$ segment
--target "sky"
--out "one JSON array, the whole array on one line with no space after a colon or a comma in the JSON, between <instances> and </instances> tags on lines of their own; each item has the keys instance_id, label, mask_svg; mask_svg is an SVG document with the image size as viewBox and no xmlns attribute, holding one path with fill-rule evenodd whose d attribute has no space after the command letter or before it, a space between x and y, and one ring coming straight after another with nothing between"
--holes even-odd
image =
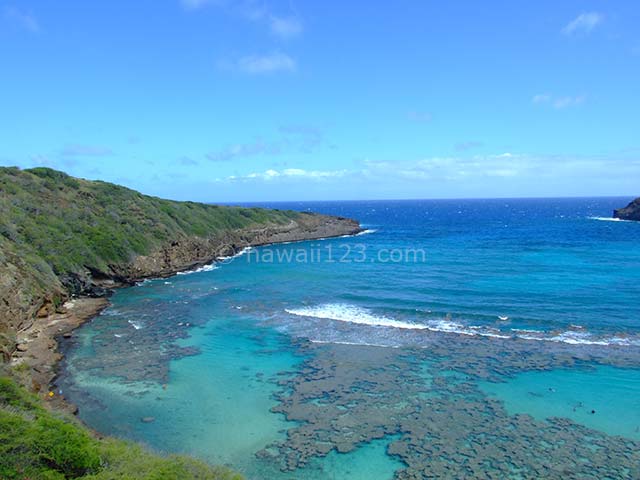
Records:
<instances>
[{"instance_id":1,"label":"sky","mask_svg":"<svg viewBox=\"0 0 640 480\"><path fill-rule=\"evenodd\" d=\"M214 202L317 200L640 195L640 1L622 1L393 1L123 0L0 0L0 165L25 167L48 166L85 178L110 181L165 198Z\"/></svg>"}]
</instances>

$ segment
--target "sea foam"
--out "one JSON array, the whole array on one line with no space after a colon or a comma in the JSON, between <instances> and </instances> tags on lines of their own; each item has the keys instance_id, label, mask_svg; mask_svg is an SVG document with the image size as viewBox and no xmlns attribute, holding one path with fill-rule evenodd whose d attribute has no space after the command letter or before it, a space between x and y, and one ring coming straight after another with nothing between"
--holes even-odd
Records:
<instances>
[{"instance_id":1,"label":"sea foam","mask_svg":"<svg viewBox=\"0 0 640 480\"><path fill-rule=\"evenodd\" d=\"M416 324L395 320L384 316L375 315L367 310L357 306L345 304L327 304L313 307L306 307L294 309L285 309L286 312L293 315L325 319L372 326L422 330L428 328L426 325Z\"/></svg>"},{"instance_id":2,"label":"sea foam","mask_svg":"<svg viewBox=\"0 0 640 480\"><path fill-rule=\"evenodd\" d=\"M227 263L232 260L245 254L252 250L252 247L248 246L250 247L245 247L236 253L232 255L227 256L223 256L217 257L217 261L223 263Z\"/></svg>"},{"instance_id":3,"label":"sea foam","mask_svg":"<svg viewBox=\"0 0 640 480\"><path fill-rule=\"evenodd\" d=\"M431 320L421 323L412 323L374 314L369 310L355 305L345 304L324 304L322 305L290 309L284 310L289 314L300 316L338 321L363 325L411 330L418 330L477 337L486 337L500 339L517 339L533 341L543 341L576 345L611 346L640 346L640 339L634 336L599 336L578 327L563 332L512 328L507 332L494 327L473 325L467 326L447 318Z\"/></svg>"},{"instance_id":4,"label":"sea foam","mask_svg":"<svg viewBox=\"0 0 640 480\"><path fill-rule=\"evenodd\" d=\"M217 265L212 263L213 264L208 264L195 269L181 272L177 272L177 275L186 275L196 273L206 272L215 270L219 268Z\"/></svg>"},{"instance_id":5,"label":"sea foam","mask_svg":"<svg viewBox=\"0 0 640 480\"><path fill-rule=\"evenodd\" d=\"M128 323L133 326L133 327L135 330L139 330L143 328L143 324L141 322L137 322L133 320L128 320Z\"/></svg>"},{"instance_id":6,"label":"sea foam","mask_svg":"<svg viewBox=\"0 0 640 480\"><path fill-rule=\"evenodd\" d=\"M630 220L627 220L618 218L608 217L590 216L589 219L594 220L600 221L617 222L630 222Z\"/></svg>"}]
</instances>

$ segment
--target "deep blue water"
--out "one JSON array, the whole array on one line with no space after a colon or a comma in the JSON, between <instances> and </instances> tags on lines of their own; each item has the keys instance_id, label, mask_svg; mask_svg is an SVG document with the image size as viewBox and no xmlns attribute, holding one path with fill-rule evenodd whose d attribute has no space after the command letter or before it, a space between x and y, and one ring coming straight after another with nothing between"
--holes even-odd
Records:
<instances>
[{"instance_id":1,"label":"deep blue water","mask_svg":"<svg viewBox=\"0 0 640 480\"><path fill-rule=\"evenodd\" d=\"M307 466L292 473L281 473L274 462L254 458L255 453L284 438L297 423L269 410L276 405L283 378L296 378L308 358L368 345L387 349L402 358L403 352L433 352L434 360L446 356L433 345L459 352L475 367L465 368L463 359L449 367L464 372L487 397L498 399L510 416L522 412L540 420L559 416L603 434L640 440L640 321L640 223L608 220L613 209L627 204L628 198L526 199L276 203L267 207L313 211L358 219L367 230L364 235L257 248L208 270L150 282L115 293L112 307L80 329L69 351L60 387L80 408L80 418L103 432L143 441L158 449L190 453L215 463L228 463L253 478L389 478L405 464L384 452L393 437L364 442L351 453L314 457ZM505 358L485 356L487 349L505 353ZM177 353L179 347L194 347L187 357ZM308 344L327 348L300 350ZM139 418L151 416L155 422L143 423Z\"/></svg>"},{"instance_id":2,"label":"deep blue water","mask_svg":"<svg viewBox=\"0 0 640 480\"><path fill-rule=\"evenodd\" d=\"M367 257L364 265L357 264L359 249L349 241L347 246L333 246L334 260L350 248L351 257L331 271L349 283L336 283L335 289L347 287L339 301L417 322L425 318L441 319L448 314L463 325L491 325L504 329L503 322L496 322L497 316L510 316L508 330L518 327L553 331L579 325L596 334L615 333L637 334L640 330L640 248L640 223L611 221L611 210L629 202L626 198L595 198L591 199L528 199L273 203L260 205L275 208L306 210L355 218L366 228L376 230L373 235L358 237L355 243L365 245ZM382 248L405 253L405 263L378 262L377 254ZM426 261L412 262L411 248L425 251ZM362 275L372 276L363 283Z\"/></svg>"}]
</instances>

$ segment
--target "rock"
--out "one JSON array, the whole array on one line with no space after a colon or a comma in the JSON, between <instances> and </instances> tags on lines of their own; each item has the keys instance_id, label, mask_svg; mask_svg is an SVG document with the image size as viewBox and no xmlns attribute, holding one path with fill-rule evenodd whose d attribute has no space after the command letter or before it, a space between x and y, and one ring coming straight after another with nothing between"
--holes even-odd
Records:
<instances>
[{"instance_id":1,"label":"rock","mask_svg":"<svg viewBox=\"0 0 640 480\"><path fill-rule=\"evenodd\" d=\"M24 344L19 344L16 346L16 350L20 352L26 352L28 349L28 345L23 343Z\"/></svg>"},{"instance_id":2,"label":"rock","mask_svg":"<svg viewBox=\"0 0 640 480\"><path fill-rule=\"evenodd\" d=\"M155 417L154 417L148 416L150 417L143 417L140 419L142 423L151 423L155 421Z\"/></svg>"},{"instance_id":3,"label":"rock","mask_svg":"<svg viewBox=\"0 0 640 480\"><path fill-rule=\"evenodd\" d=\"M50 312L50 309L48 304L45 304L37 311L36 316L38 318L44 318L48 316Z\"/></svg>"},{"instance_id":4,"label":"rock","mask_svg":"<svg viewBox=\"0 0 640 480\"><path fill-rule=\"evenodd\" d=\"M614 210L613 217L625 220L629 220L640 221L640 197L634 200L630 203L624 208Z\"/></svg>"}]
</instances>

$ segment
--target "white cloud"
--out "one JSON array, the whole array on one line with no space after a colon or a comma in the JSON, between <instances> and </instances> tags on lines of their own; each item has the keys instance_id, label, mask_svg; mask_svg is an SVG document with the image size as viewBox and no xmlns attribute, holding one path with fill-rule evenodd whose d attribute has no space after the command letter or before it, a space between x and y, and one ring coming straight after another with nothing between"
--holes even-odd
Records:
<instances>
[{"instance_id":1,"label":"white cloud","mask_svg":"<svg viewBox=\"0 0 640 480\"><path fill-rule=\"evenodd\" d=\"M272 34L281 38L286 39L292 38L301 34L303 30L302 24L296 17L280 17L271 15L269 19L269 26Z\"/></svg>"},{"instance_id":2,"label":"white cloud","mask_svg":"<svg viewBox=\"0 0 640 480\"><path fill-rule=\"evenodd\" d=\"M572 35L580 33L588 34L605 19L602 14L595 12L586 12L579 15L565 26L561 31L566 35Z\"/></svg>"},{"instance_id":3,"label":"white cloud","mask_svg":"<svg viewBox=\"0 0 640 480\"><path fill-rule=\"evenodd\" d=\"M556 96L546 93L544 94L537 94L532 97L532 103L540 105L544 104L549 105L556 109L563 109L571 107L575 107L581 105L586 101L586 95L568 96Z\"/></svg>"},{"instance_id":4,"label":"white cloud","mask_svg":"<svg viewBox=\"0 0 640 480\"><path fill-rule=\"evenodd\" d=\"M240 176L236 176L236 175L228 177L224 180L236 181L257 180L271 181L277 179L305 179L318 180L342 177L350 173L346 170L335 170L331 171L315 170L308 170L296 168L288 168L281 170L269 169L263 172L255 172Z\"/></svg>"},{"instance_id":5,"label":"white cloud","mask_svg":"<svg viewBox=\"0 0 640 480\"><path fill-rule=\"evenodd\" d=\"M226 12L241 18L250 22L258 23L268 28L271 34L284 39L288 39L300 35L303 31L303 25L299 18L295 16L283 16L272 13L267 5L251 0L181 0L183 7L188 10L197 10L210 5L222 8Z\"/></svg>"},{"instance_id":6,"label":"white cloud","mask_svg":"<svg viewBox=\"0 0 640 480\"><path fill-rule=\"evenodd\" d=\"M294 72L297 67L295 60L286 54L279 52L275 52L265 55L251 55L243 57L230 64L223 62L221 66L252 75L271 74L279 72Z\"/></svg>"},{"instance_id":7,"label":"white cloud","mask_svg":"<svg viewBox=\"0 0 640 480\"><path fill-rule=\"evenodd\" d=\"M493 178L491 184L502 185L501 181L509 179L527 183L548 179L555 182L559 179L575 179L577 175L584 178L623 178L629 175L640 175L640 158L627 156L611 155L532 155L505 152L500 154L484 155L476 155L469 157L432 157L410 161L364 161L362 171L352 173L361 175L366 179L390 182L394 179L406 182L430 182L434 185L440 185L448 182L460 189L469 184L482 184Z\"/></svg>"},{"instance_id":8,"label":"white cloud","mask_svg":"<svg viewBox=\"0 0 640 480\"><path fill-rule=\"evenodd\" d=\"M526 173L530 167L530 160L527 156L508 153L489 155L478 155L470 157L433 157L412 161L388 162L365 162L365 168L363 172L367 177L380 178L397 178L409 181L458 182L463 182L490 177L497 178L514 177Z\"/></svg>"},{"instance_id":9,"label":"white cloud","mask_svg":"<svg viewBox=\"0 0 640 480\"><path fill-rule=\"evenodd\" d=\"M40 26L36 18L30 13L24 12L14 7L6 7L4 10L4 17L18 26L33 33L36 33L40 32Z\"/></svg>"},{"instance_id":10,"label":"white cloud","mask_svg":"<svg viewBox=\"0 0 640 480\"><path fill-rule=\"evenodd\" d=\"M371 197L420 198L426 195L445 198L556 195L613 194L624 184L627 191L632 190L632 180L640 177L640 158L635 154L583 155L535 155L512 152L501 152L490 155L430 157L407 160L365 160L347 169L341 170L274 167L266 170L258 170L215 180L221 188L228 188L230 192L269 192L276 197L287 192L295 192L299 195L316 195L327 191L346 198ZM253 186L248 190L239 186L246 184Z\"/></svg>"}]
</instances>

